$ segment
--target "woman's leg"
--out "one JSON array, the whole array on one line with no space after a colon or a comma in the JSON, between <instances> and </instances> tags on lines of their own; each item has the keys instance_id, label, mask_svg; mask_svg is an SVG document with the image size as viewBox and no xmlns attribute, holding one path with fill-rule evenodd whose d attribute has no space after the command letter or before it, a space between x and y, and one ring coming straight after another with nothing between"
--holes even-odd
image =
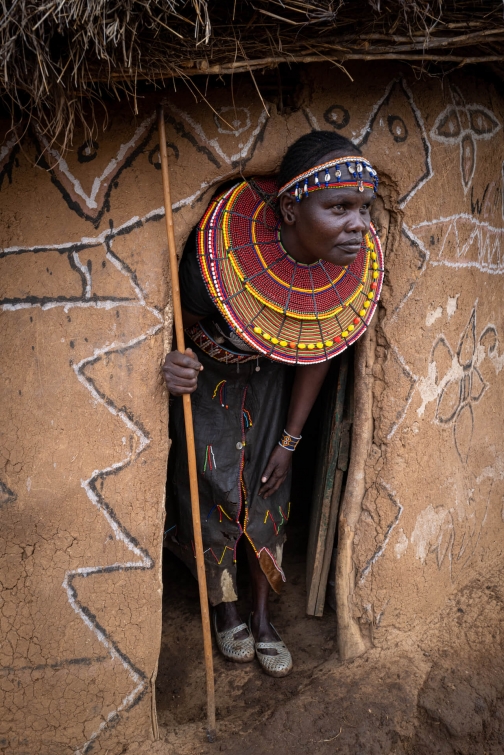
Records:
<instances>
[{"instance_id":1,"label":"woman's leg","mask_svg":"<svg viewBox=\"0 0 504 755\"><path fill-rule=\"evenodd\" d=\"M238 626L243 623L243 622L239 615L236 602L222 602L215 607L216 618L217 622L217 630L220 632L226 631ZM245 639L248 635L248 630L244 629L234 636L235 640Z\"/></svg>"},{"instance_id":2,"label":"woman's leg","mask_svg":"<svg viewBox=\"0 0 504 755\"><path fill-rule=\"evenodd\" d=\"M252 587L253 609L251 624L252 632L256 641L261 642L273 642L278 641L278 637L273 630L270 623L268 602L270 587L269 583L260 565L256 554L248 541L246 541L246 548L251 578ZM263 649L261 652L266 655L277 655L276 649Z\"/></svg>"}]
</instances>

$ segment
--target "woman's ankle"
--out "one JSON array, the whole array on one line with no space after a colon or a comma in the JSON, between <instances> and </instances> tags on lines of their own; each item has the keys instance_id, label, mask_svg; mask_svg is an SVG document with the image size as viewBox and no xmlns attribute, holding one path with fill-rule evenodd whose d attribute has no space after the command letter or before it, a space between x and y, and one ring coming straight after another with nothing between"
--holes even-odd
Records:
<instances>
[{"instance_id":1,"label":"woman's ankle","mask_svg":"<svg viewBox=\"0 0 504 755\"><path fill-rule=\"evenodd\" d=\"M216 613L217 627L218 631L225 631L237 626L242 623L237 608L236 601L232 602L223 602L214 607L215 615Z\"/></svg>"}]
</instances>

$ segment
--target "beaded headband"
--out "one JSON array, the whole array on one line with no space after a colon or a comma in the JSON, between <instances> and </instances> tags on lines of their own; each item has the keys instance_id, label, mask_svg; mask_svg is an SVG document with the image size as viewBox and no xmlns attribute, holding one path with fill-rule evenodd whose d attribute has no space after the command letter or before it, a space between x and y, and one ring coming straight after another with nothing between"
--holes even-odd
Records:
<instances>
[{"instance_id":1,"label":"beaded headband","mask_svg":"<svg viewBox=\"0 0 504 755\"><path fill-rule=\"evenodd\" d=\"M278 190L278 196L288 191L296 197L296 201L300 202L303 196L308 197L309 192L324 188L342 188L357 187L360 192L369 187L376 194L378 186L378 175L367 159L359 156L347 156L332 160L312 168L296 177ZM349 175L348 178L343 177L340 166L346 166ZM321 185L318 174L325 170L324 180ZM313 175L313 183L309 186L309 180ZM331 168L334 168L334 179L331 175Z\"/></svg>"}]
</instances>

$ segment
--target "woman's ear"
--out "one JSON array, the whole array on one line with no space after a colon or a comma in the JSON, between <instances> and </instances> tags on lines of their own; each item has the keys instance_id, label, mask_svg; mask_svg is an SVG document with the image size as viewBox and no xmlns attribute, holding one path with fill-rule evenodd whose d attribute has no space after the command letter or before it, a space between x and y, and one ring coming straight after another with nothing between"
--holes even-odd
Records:
<instances>
[{"instance_id":1,"label":"woman's ear","mask_svg":"<svg viewBox=\"0 0 504 755\"><path fill-rule=\"evenodd\" d=\"M296 214L297 204L295 199L290 193L282 194L279 200L280 211L282 218L283 222L287 225L294 225L296 220Z\"/></svg>"}]
</instances>

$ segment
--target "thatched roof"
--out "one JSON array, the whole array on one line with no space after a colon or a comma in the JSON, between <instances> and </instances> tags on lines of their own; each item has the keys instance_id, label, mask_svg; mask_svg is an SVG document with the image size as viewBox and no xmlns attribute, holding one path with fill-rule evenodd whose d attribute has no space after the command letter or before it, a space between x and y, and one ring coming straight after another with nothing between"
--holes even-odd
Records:
<instances>
[{"instance_id":1,"label":"thatched roof","mask_svg":"<svg viewBox=\"0 0 504 755\"><path fill-rule=\"evenodd\" d=\"M161 83L174 76L187 79L204 74L222 75L246 72L253 77L256 70L286 64L327 61L343 67L347 60L402 60L421 68L431 65L454 68L471 63L501 64L504 60L503 0L299 0L99 0L0 0L0 94L16 121L22 113L36 119L48 136L67 143L76 122L91 122L88 105L105 96L133 93L144 82Z\"/></svg>"}]
</instances>

